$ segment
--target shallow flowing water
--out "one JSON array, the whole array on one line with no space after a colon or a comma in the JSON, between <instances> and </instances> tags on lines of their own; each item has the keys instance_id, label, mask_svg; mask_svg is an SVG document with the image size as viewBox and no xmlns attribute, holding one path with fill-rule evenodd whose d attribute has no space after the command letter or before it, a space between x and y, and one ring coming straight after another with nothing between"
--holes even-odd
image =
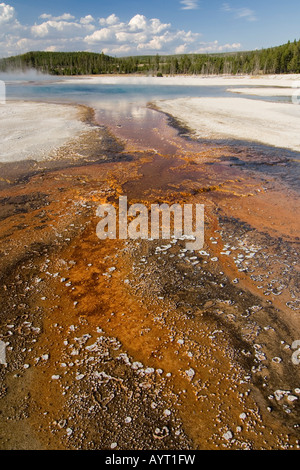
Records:
<instances>
[{"instance_id":1,"label":"shallow flowing water","mask_svg":"<svg viewBox=\"0 0 300 470\"><path fill-rule=\"evenodd\" d=\"M95 157L56 168L33 168L29 176L1 189L0 235L1 241L1 338L9 340L8 369L0 375L4 430L0 427L2 448L109 448L113 441L122 449L150 448L154 449L266 449L299 448L299 370L291 362L291 344L299 338L297 260L299 198L295 196L298 154L253 143L193 140L181 129L170 126L169 117L146 106L151 101L187 96L225 96L225 88L163 86L74 84L71 80L66 82L50 81L8 85L8 98L84 104L93 107L103 141L107 138L105 127L122 141L122 145L108 139L107 159L98 160L105 152L90 141L82 142ZM116 202L120 194L127 194L129 202L177 202L204 203L206 215L205 252L189 254L180 241L160 247L148 241L100 243L96 236L96 208L103 201ZM129 416L132 422L128 427L124 426Z\"/></svg>"},{"instance_id":2,"label":"shallow flowing water","mask_svg":"<svg viewBox=\"0 0 300 470\"><path fill-rule=\"evenodd\" d=\"M7 99L16 99L59 102L87 105L94 109L98 123L109 127L117 137L128 139L139 147L155 149L161 153L173 153L174 147L168 148L166 141L157 137L157 130L163 125L161 115L152 109L147 108L147 104L155 101L187 97L221 97L240 98L227 91L228 87L220 86L175 85L154 84L150 80L149 84L136 80L134 84L128 84L128 80L117 80L116 83L94 82L89 83L85 80L64 79L60 80L52 78L48 80L30 81L10 80L7 84ZM266 97L261 99L280 101L287 100L283 97ZM246 96L251 99L259 99L254 96Z\"/></svg>"}]
</instances>

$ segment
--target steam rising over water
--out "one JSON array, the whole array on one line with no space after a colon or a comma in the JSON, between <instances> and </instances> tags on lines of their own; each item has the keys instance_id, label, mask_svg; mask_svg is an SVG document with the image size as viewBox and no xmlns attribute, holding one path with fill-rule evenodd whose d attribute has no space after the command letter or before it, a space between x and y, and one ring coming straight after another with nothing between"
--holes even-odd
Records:
<instances>
[{"instance_id":1,"label":"steam rising over water","mask_svg":"<svg viewBox=\"0 0 300 470\"><path fill-rule=\"evenodd\" d=\"M26 82L41 82L45 81L54 80L54 77L51 76L46 74L41 73L34 69L28 69L30 70L22 71L14 71L16 70L9 72L0 72L0 80L7 82L5 83Z\"/></svg>"}]
</instances>

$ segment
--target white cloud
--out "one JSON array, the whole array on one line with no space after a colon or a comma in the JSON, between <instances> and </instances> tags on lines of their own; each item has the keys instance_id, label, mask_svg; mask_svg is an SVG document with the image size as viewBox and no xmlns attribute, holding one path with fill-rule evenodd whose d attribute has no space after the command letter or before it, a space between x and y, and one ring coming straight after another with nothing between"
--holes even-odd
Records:
<instances>
[{"instance_id":1,"label":"white cloud","mask_svg":"<svg viewBox=\"0 0 300 470\"><path fill-rule=\"evenodd\" d=\"M121 45L123 46L108 48L103 48L103 53L106 54L116 55L120 55L124 56L125 55L129 55L131 51L131 47L127 45Z\"/></svg>"},{"instance_id":2,"label":"white cloud","mask_svg":"<svg viewBox=\"0 0 300 470\"><path fill-rule=\"evenodd\" d=\"M9 23L15 16L15 9L11 6L4 3L0 3L0 25L2 25L6 23Z\"/></svg>"},{"instance_id":3,"label":"white cloud","mask_svg":"<svg viewBox=\"0 0 300 470\"><path fill-rule=\"evenodd\" d=\"M171 27L171 24L167 23L161 23L160 20L155 18L150 20L150 27L153 33L160 33L164 30Z\"/></svg>"},{"instance_id":4,"label":"white cloud","mask_svg":"<svg viewBox=\"0 0 300 470\"><path fill-rule=\"evenodd\" d=\"M154 37L147 43L141 43L137 45L138 50L161 51L160 50L162 49L163 45L163 41L162 39L158 37Z\"/></svg>"},{"instance_id":5,"label":"white cloud","mask_svg":"<svg viewBox=\"0 0 300 470\"><path fill-rule=\"evenodd\" d=\"M242 47L238 42L231 44L219 44L218 41L206 43L202 41L201 33L197 32L174 29L170 23L165 23L157 18L148 18L141 14L136 14L127 21L123 21L114 13L105 18L95 18L89 14L78 18L68 12L56 17L44 12L34 24L23 25L18 22L15 9L8 4L0 3L0 56L14 55L34 50L61 51L79 51L103 52L109 55L123 56L130 55L137 55L146 52L150 54L171 54L211 52L233 51ZM185 1L181 3L186 10L198 6L199 2ZM239 10L234 14L249 18L249 11ZM226 3L226 11L232 11L231 7Z\"/></svg>"},{"instance_id":6,"label":"white cloud","mask_svg":"<svg viewBox=\"0 0 300 470\"><path fill-rule=\"evenodd\" d=\"M193 52L196 53L200 53L198 54L207 53L218 53L236 51L241 49L242 45L239 43L225 44L221 44L216 40L217 41L209 42L205 42L201 43L199 48Z\"/></svg>"},{"instance_id":7,"label":"white cloud","mask_svg":"<svg viewBox=\"0 0 300 470\"><path fill-rule=\"evenodd\" d=\"M179 46L175 49L175 54L183 54L187 51L186 50L187 45L185 44L183 44Z\"/></svg>"},{"instance_id":8,"label":"white cloud","mask_svg":"<svg viewBox=\"0 0 300 470\"><path fill-rule=\"evenodd\" d=\"M223 11L227 12L231 12L233 13L235 18L237 19L241 19L241 18L245 19L250 22L257 21L257 19L256 15L254 11L250 9L245 7L241 8L232 8L229 3L224 3L222 9Z\"/></svg>"},{"instance_id":9,"label":"white cloud","mask_svg":"<svg viewBox=\"0 0 300 470\"><path fill-rule=\"evenodd\" d=\"M62 20L67 21L75 19L76 18L72 15L68 13L64 13L63 15L55 17L50 14L47 14L45 13L41 15L40 16L41 19L46 19L55 21L59 21Z\"/></svg>"},{"instance_id":10,"label":"white cloud","mask_svg":"<svg viewBox=\"0 0 300 470\"><path fill-rule=\"evenodd\" d=\"M84 26L79 23L74 22L62 21L50 20L39 25L32 26L31 31L34 37L54 37L54 38L59 36L70 37L70 38L79 32L79 31L84 29Z\"/></svg>"},{"instance_id":11,"label":"white cloud","mask_svg":"<svg viewBox=\"0 0 300 470\"><path fill-rule=\"evenodd\" d=\"M241 9L237 9L236 14L237 18L245 18L249 21L256 21L257 19L254 11L248 8L239 8Z\"/></svg>"},{"instance_id":12,"label":"white cloud","mask_svg":"<svg viewBox=\"0 0 300 470\"><path fill-rule=\"evenodd\" d=\"M119 23L119 18L114 14L112 14L106 18L100 18L99 23L99 24L103 26L104 25L110 25L108 26L114 25L118 23Z\"/></svg>"},{"instance_id":13,"label":"white cloud","mask_svg":"<svg viewBox=\"0 0 300 470\"><path fill-rule=\"evenodd\" d=\"M180 2L183 6L180 8L183 10L195 10L199 8L199 1L197 0L181 0Z\"/></svg>"},{"instance_id":14,"label":"white cloud","mask_svg":"<svg viewBox=\"0 0 300 470\"><path fill-rule=\"evenodd\" d=\"M45 51L50 52L56 52L57 50L57 46L53 45L52 46L48 46L45 50Z\"/></svg>"},{"instance_id":15,"label":"white cloud","mask_svg":"<svg viewBox=\"0 0 300 470\"><path fill-rule=\"evenodd\" d=\"M126 23L120 21L116 15L112 15L107 18L100 18L100 25L106 26L86 36L84 40L87 44L92 46L97 44L101 45L101 41L106 43L105 50L114 54L119 53L129 53L136 54L143 50L155 52L160 51L165 53L172 52L178 47L178 42L182 42L183 40L187 43L195 40L201 35L198 33L194 33L182 31L172 31L171 24L167 23L163 23L157 18L148 19L143 15L137 14ZM173 49L171 46L174 44Z\"/></svg>"},{"instance_id":16,"label":"white cloud","mask_svg":"<svg viewBox=\"0 0 300 470\"><path fill-rule=\"evenodd\" d=\"M147 27L147 21L144 15L137 14L129 21L128 25L130 30L133 31L142 31L146 29Z\"/></svg>"},{"instance_id":17,"label":"white cloud","mask_svg":"<svg viewBox=\"0 0 300 470\"><path fill-rule=\"evenodd\" d=\"M109 28L102 28L102 29L95 31L92 35L86 36L85 41L89 44L112 41L115 39L115 35L113 31Z\"/></svg>"},{"instance_id":18,"label":"white cloud","mask_svg":"<svg viewBox=\"0 0 300 470\"><path fill-rule=\"evenodd\" d=\"M80 21L81 24L85 25L90 24L94 22L95 22L95 20L92 15L86 15L86 16L81 18Z\"/></svg>"},{"instance_id":19,"label":"white cloud","mask_svg":"<svg viewBox=\"0 0 300 470\"><path fill-rule=\"evenodd\" d=\"M17 44L18 42L26 33L27 28L19 23L16 17L16 12L14 7L4 3L0 3L0 57L14 54L15 52L19 50Z\"/></svg>"}]
</instances>

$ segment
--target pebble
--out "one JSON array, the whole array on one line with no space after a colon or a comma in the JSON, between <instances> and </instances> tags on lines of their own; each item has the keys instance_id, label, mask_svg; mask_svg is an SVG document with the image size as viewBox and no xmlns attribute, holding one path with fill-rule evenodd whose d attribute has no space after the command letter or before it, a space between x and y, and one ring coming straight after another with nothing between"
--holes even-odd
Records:
<instances>
[{"instance_id":1,"label":"pebble","mask_svg":"<svg viewBox=\"0 0 300 470\"><path fill-rule=\"evenodd\" d=\"M143 364L141 362L137 362L137 361L133 363L131 367L132 367L132 369L136 370L140 368L143 368Z\"/></svg>"},{"instance_id":2,"label":"pebble","mask_svg":"<svg viewBox=\"0 0 300 470\"><path fill-rule=\"evenodd\" d=\"M185 372L187 376L191 379L195 376L195 371L191 368L185 371Z\"/></svg>"},{"instance_id":3,"label":"pebble","mask_svg":"<svg viewBox=\"0 0 300 470\"><path fill-rule=\"evenodd\" d=\"M233 437L233 435L231 431L227 431L224 435L223 433L223 438L228 441L230 441Z\"/></svg>"},{"instance_id":4,"label":"pebble","mask_svg":"<svg viewBox=\"0 0 300 470\"><path fill-rule=\"evenodd\" d=\"M279 357L274 357L273 359L272 357L272 362L277 363L281 363L282 361L283 360Z\"/></svg>"},{"instance_id":5,"label":"pebble","mask_svg":"<svg viewBox=\"0 0 300 470\"><path fill-rule=\"evenodd\" d=\"M85 376L84 374L80 374L76 376L76 380L78 381L83 379Z\"/></svg>"},{"instance_id":6,"label":"pebble","mask_svg":"<svg viewBox=\"0 0 300 470\"><path fill-rule=\"evenodd\" d=\"M208 254L207 252L202 250L203 251L201 251L198 253L202 256L209 256L209 252Z\"/></svg>"},{"instance_id":7,"label":"pebble","mask_svg":"<svg viewBox=\"0 0 300 470\"><path fill-rule=\"evenodd\" d=\"M283 397L289 395L290 392L288 391L280 390L276 390L274 393L276 400L280 401Z\"/></svg>"},{"instance_id":8,"label":"pebble","mask_svg":"<svg viewBox=\"0 0 300 470\"><path fill-rule=\"evenodd\" d=\"M297 397L293 395L289 395L287 398L287 399L289 402L293 402L298 400L298 397Z\"/></svg>"}]
</instances>

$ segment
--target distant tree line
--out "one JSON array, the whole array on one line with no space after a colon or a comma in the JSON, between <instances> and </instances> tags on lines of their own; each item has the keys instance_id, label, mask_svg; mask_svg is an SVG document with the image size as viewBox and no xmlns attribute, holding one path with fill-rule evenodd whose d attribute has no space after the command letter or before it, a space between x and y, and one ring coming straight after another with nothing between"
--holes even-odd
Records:
<instances>
[{"instance_id":1,"label":"distant tree line","mask_svg":"<svg viewBox=\"0 0 300 470\"><path fill-rule=\"evenodd\" d=\"M53 75L65 75L69 76L77 75L112 74L130 74L135 73L160 75L194 74L201 75L238 74L277 74L300 73L300 40L272 48L246 52L242 52L218 54L195 54L160 56L138 56L118 58L108 56L103 53L75 52L31 52L18 56L0 59L0 71L6 71L35 69L41 72Z\"/></svg>"}]
</instances>

